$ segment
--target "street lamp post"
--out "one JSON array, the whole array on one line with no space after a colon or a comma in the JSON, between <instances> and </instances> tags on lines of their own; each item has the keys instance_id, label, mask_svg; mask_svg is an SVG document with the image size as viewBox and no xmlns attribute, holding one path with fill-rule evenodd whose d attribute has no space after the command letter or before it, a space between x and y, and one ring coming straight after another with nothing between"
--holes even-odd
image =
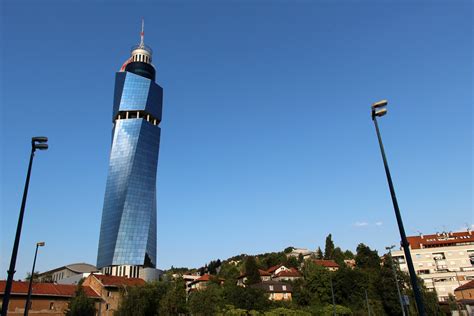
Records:
<instances>
[{"instance_id":1,"label":"street lamp post","mask_svg":"<svg viewBox=\"0 0 474 316\"><path fill-rule=\"evenodd\" d=\"M386 107L389 101L383 100L373 104L371 108L371 115L375 126L379 144L382 156L387 179L391 195L393 205L401 238L401 242L405 255L410 277L410 279L414 294L419 316L425 316L425 311L423 301L413 264L408 242L406 236L405 231L396 196L391 176L382 141L377 121L377 117L384 116L387 112Z\"/></svg>"},{"instance_id":2,"label":"street lamp post","mask_svg":"<svg viewBox=\"0 0 474 316\"><path fill-rule=\"evenodd\" d=\"M401 308L403 316L405 316L405 312L403 302L403 300L398 282L397 274L395 266L395 263L393 259L391 251L395 246L396 245L394 245L385 248L389 251L390 262L391 261L392 268L394 275L395 282L399 298Z\"/></svg>"},{"instance_id":3,"label":"street lamp post","mask_svg":"<svg viewBox=\"0 0 474 316\"><path fill-rule=\"evenodd\" d=\"M24 316L28 316L32 289L32 285L35 271L35 267L38 250L39 247L43 247L45 244L45 242L39 242L36 244L36 248L34 258L31 275L30 276L29 285L26 303L25 304Z\"/></svg>"},{"instance_id":4,"label":"street lamp post","mask_svg":"<svg viewBox=\"0 0 474 316\"><path fill-rule=\"evenodd\" d=\"M20 239L23 220L30 178L34 154L37 149L42 150L48 150L47 137L33 137L31 141L31 151L29 163L25 185L16 232L14 244L12 252L10 266L9 266L7 282L5 288L3 300L2 305L2 316L7 316L8 308L12 286L15 270L16 262Z\"/></svg>"}]
</instances>

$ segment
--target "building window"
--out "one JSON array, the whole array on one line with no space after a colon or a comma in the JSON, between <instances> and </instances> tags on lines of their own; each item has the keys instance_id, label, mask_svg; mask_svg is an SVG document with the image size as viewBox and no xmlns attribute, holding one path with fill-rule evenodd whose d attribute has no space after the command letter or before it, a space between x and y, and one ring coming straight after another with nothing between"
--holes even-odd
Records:
<instances>
[{"instance_id":1,"label":"building window","mask_svg":"<svg viewBox=\"0 0 474 316\"><path fill-rule=\"evenodd\" d=\"M49 308L50 310L54 310L54 302L50 302Z\"/></svg>"},{"instance_id":2,"label":"building window","mask_svg":"<svg viewBox=\"0 0 474 316\"><path fill-rule=\"evenodd\" d=\"M471 266L474 266L474 250L468 250L467 252Z\"/></svg>"},{"instance_id":3,"label":"building window","mask_svg":"<svg viewBox=\"0 0 474 316\"><path fill-rule=\"evenodd\" d=\"M282 285L282 290L285 291L287 290L286 285Z\"/></svg>"},{"instance_id":4,"label":"building window","mask_svg":"<svg viewBox=\"0 0 474 316\"><path fill-rule=\"evenodd\" d=\"M269 285L269 289L270 291L274 291L274 289L273 285Z\"/></svg>"},{"instance_id":5,"label":"building window","mask_svg":"<svg viewBox=\"0 0 474 316\"><path fill-rule=\"evenodd\" d=\"M436 260L442 260L446 259L445 254L442 252L438 253L433 253L433 259Z\"/></svg>"},{"instance_id":6,"label":"building window","mask_svg":"<svg viewBox=\"0 0 474 316\"><path fill-rule=\"evenodd\" d=\"M107 297L112 297L112 295L111 291L107 291Z\"/></svg>"},{"instance_id":7,"label":"building window","mask_svg":"<svg viewBox=\"0 0 474 316\"><path fill-rule=\"evenodd\" d=\"M109 304L106 304L105 309L108 310L109 310L109 306L110 308Z\"/></svg>"}]
</instances>

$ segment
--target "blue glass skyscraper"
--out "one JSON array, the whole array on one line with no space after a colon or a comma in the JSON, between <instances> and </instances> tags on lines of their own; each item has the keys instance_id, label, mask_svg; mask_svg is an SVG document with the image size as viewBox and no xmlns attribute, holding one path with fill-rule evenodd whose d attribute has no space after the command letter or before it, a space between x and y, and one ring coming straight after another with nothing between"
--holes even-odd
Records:
<instances>
[{"instance_id":1,"label":"blue glass skyscraper","mask_svg":"<svg viewBox=\"0 0 474 316\"><path fill-rule=\"evenodd\" d=\"M113 119L113 135L103 209L98 250L97 267L107 274L131 277L142 277L143 270L147 268L156 268L157 231L156 190L156 178L160 136L160 124L162 112L162 88L155 83L155 69L152 63L152 50L144 44L143 24L140 45L132 48L131 57L125 62L120 71L116 73L112 121Z\"/></svg>"}]
</instances>

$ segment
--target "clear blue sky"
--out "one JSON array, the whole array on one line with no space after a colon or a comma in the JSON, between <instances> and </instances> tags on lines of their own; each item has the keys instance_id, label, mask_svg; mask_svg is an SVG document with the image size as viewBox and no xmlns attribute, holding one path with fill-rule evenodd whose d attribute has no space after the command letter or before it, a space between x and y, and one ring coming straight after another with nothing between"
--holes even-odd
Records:
<instances>
[{"instance_id":1,"label":"clear blue sky","mask_svg":"<svg viewBox=\"0 0 474 316\"><path fill-rule=\"evenodd\" d=\"M460 229L473 224L473 120L472 101L473 9L471 1L199 1L167 1L91 2L1 1L1 279L6 277L27 167L30 136L48 135L51 150L36 154L15 278L23 278L30 268L36 241L46 241L36 265L41 271L74 262L95 263L111 138L111 115L115 73L129 56L129 48L139 41L140 17L146 18L145 42L153 48L158 82L165 92L158 174L158 267L200 266L213 259L226 258L236 254L277 251L291 245L313 249L324 244L325 235L332 232L336 245L353 250L360 241L381 251L385 246L398 243L399 237L369 107L372 102L386 97L389 101L389 114L379 121L408 235Z\"/></svg>"}]
</instances>

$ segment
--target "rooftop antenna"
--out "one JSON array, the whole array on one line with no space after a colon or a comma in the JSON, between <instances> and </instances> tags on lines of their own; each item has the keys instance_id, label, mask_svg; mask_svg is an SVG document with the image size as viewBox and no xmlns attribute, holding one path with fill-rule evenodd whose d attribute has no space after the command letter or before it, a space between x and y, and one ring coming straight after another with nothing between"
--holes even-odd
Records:
<instances>
[{"instance_id":1,"label":"rooftop antenna","mask_svg":"<svg viewBox=\"0 0 474 316\"><path fill-rule=\"evenodd\" d=\"M142 18L142 27L140 35L140 39L141 38L139 47L141 48L145 47L144 40L144 18Z\"/></svg>"}]
</instances>

